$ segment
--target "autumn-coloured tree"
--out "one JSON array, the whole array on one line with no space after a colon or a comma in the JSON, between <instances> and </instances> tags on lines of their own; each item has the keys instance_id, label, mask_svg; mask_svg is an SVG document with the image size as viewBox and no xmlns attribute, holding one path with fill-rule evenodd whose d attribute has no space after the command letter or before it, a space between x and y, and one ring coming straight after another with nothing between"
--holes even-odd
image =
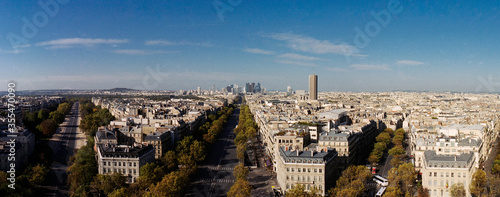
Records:
<instances>
[{"instance_id":1,"label":"autumn-coloured tree","mask_svg":"<svg viewBox=\"0 0 500 197\"><path fill-rule=\"evenodd\" d=\"M228 197L247 197L251 196L251 188L247 180L239 179L237 179L236 183L232 186L227 194Z\"/></svg>"},{"instance_id":2,"label":"autumn-coloured tree","mask_svg":"<svg viewBox=\"0 0 500 197\"><path fill-rule=\"evenodd\" d=\"M365 166L350 166L342 172L342 176L338 179L336 183L336 187L329 190L330 196L339 196L337 197L346 196L360 196L364 193L365 187L366 189L367 180L372 177L372 176Z\"/></svg>"},{"instance_id":3,"label":"autumn-coloured tree","mask_svg":"<svg viewBox=\"0 0 500 197\"><path fill-rule=\"evenodd\" d=\"M457 183L453 184L450 188L450 196L453 197L465 197L466 195L466 191L463 184L461 183Z\"/></svg>"},{"instance_id":4,"label":"autumn-coloured tree","mask_svg":"<svg viewBox=\"0 0 500 197\"><path fill-rule=\"evenodd\" d=\"M243 163L240 163L234 168L233 173L237 179L242 179L246 180L247 176L249 172L248 168L243 165Z\"/></svg>"},{"instance_id":5,"label":"autumn-coloured tree","mask_svg":"<svg viewBox=\"0 0 500 197\"><path fill-rule=\"evenodd\" d=\"M110 194L115 190L117 190L126 187L126 177L122 176L124 175L120 173L114 173L110 175L105 175L99 174L95 176L93 181L91 182L90 187L93 190L97 192L97 194L106 196Z\"/></svg>"},{"instance_id":6,"label":"autumn-coloured tree","mask_svg":"<svg viewBox=\"0 0 500 197\"><path fill-rule=\"evenodd\" d=\"M157 184L154 186L150 187L150 191L149 193L154 195L155 196L183 196L187 187L189 179L187 175L181 170L179 171L175 171L168 174L163 177L162 181L161 181Z\"/></svg>"},{"instance_id":7,"label":"autumn-coloured tree","mask_svg":"<svg viewBox=\"0 0 500 197\"><path fill-rule=\"evenodd\" d=\"M37 126L37 130L38 128L44 135L49 136L53 135L56 131L58 126L53 120L49 119L48 120L44 120L41 124Z\"/></svg>"},{"instance_id":8,"label":"autumn-coloured tree","mask_svg":"<svg viewBox=\"0 0 500 197\"><path fill-rule=\"evenodd\" d=\"M474 174L473 174L471 183L469 187L470 192L475 196L481 196L485 190L486 182L486 174L483 170L479 169L478 168Z\"/></svg>"}]
</instances>

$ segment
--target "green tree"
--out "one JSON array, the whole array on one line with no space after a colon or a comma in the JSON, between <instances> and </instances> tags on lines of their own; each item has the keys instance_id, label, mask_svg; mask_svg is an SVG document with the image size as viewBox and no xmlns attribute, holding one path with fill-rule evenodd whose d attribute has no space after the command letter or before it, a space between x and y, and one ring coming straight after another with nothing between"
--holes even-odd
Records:
<instances>
[{"instance_id":1,"label":"green tree","mask_svg":"<svg viewBox=\"0 0 500 197\"><path fill-rule=\"evenodd\" d=\"M389 171L388 175L388 179L390 184L388 188L387 189L387 193L392 195L388 195L390 196L399 196L407 194L412 195L414 191L415 186L416 174L413 164L409 163L404 163L404 164L397 166L399 167L394 167Z\"/></svg>"},{"instance_id":2,"label":"green tree","mask_svg":"<svg viewBox=\"0 0 500 197\"><path fill-rule=\"evenodd\" d=\"M40 120L45 120L49 118L49 112L51 112L47 109L41 109L38 113L37 117L39 121Z\"/></svg>"},{"instance_id":3,"label":"green tree","mask_svg":"<svg viewBox=\"0 0 500 197\"><path fill-rule=\"evenodd\" d=\"M189 155L181 155L178 159L180 165L182 169L190 170L194 170L196 167L196 163L193 158Z\"/></svg>"},{"instance_id":4,"label":"green tree","mask_svg":"<svg viewBox=\"0 0 500 197\"><path fill-rule=\"evenodd\" d=\"M402 145L404 138L404 136L402 135L395 135L392 141L394 143L392 144L398 145Z\"/></svg>"},{"instance_id":5,"label":"green tree","mask_svg":"<svg viewBox=\"0 0 500 197\"><path fill-rule=\"evenodd\" d=\"M249 197L251 194L251 188L247 180L240 179L239 178L233 186L232 186L227 194L228 197Z\"/></svg>"},{"instance_id":6,"label":"green tree","mask_svg":"<svg viewBox=\"0 0 500 197\"><path fill-rule=\"evenodd\" d=\"M41 185L45 180L49 171L49 169L45 166L41 164L37 164L37 165L32 167L27 170L26 174L29 174L29 178L28 179L31 185Z\"/></svg>"},{"instance_id":7,"label":"green tree","mask_svg":"<svg viewBox=\"0 0 500 197\"><path fill-rule=\"evenodd\" d=\"M358 165L360 166L350 166L342 172L342 176L338 179L336 183L336 187L329 190L330 196L336 196L340 197L345 196L361 196L364 192L368 179L372 177L372 176L365 166Z\"/></svg>"},{"instance_id":8,"label":"green tree","mask_svg":"<svg viewBox=\"0 0 500 197\"><path fill-rule=\"evenodd\" d=\"M500 175L491 174L487 176L488 196L492 197L496 197L500 196Z\"/></svg>"},{"instance_id":9,"label":"green tree","mask_svg":"<svg viewBox=\"0 0 500 197\"><path fill-rule=\"evenodd\" d=\"M240 144L238 145L237 146L237 151L236 149L237 154L237 158L241 161L244 161L245 157L245 153L247 149L246 145L244 144Z\"/></svg>"},{"instance_id":10,"label":"green tree","mask_svg":"<svg viewBox=\"0 0 500 197\"><path fill-rule=\"evenodd\" d=\"M115 190L107 196L110 197L128 197L132 194L129 192L128 192L126 188L122 187L122 188Z\"/></svg>"},{"instance_id":11,"label":"green tree","mask_svg":"<svg viewBox=\"0 0 500 197\"><path fill-rule=\"evenodd\" d=\"M63 123L65 118L65 114L63 112L59 111L52 111L54 112L50 112L49 117L51 119L56 123L59 124Z\"/></svg>"},{"instance_id":12,"label":"green tree","mask_svg":"<svg viewBox=\"0 0 500 197\"><path fill-rule=\"evenodd\" d=\"M453 184L450 188L450 196L453 197L465 197L466 195L466 191L463 184L461 183L457 183Z\"/></svg>"},{"instance_id":13,"label":"green tree","mask_svg":"<svg viewBox=\"0 0 500 197\"><path fill-rule=\"evenodd\" d=\"M390 128L386 128L386 130L385 128L383 132L385 132L389 134L389 135L393 135L394 132L395 131Z\"/></svg>"},{"instance_id":14,"label":"green tree","mask_svg":"<svg viewBox=\"0 0 500 197\"><path fill-rule=\"evenodd\" d=\"M368 160L372 165L378 163L380 158L379 156L373 153L369 155Z\"/></svg>"},{"instance_id":15,"label":"green tree","mask_svg":"<svg viewBox=\"0 0 500 197\"><path fill-rule=\"evenodd\" d=\"M494 163L492 167L492 173L495 174L500 173L500 160L496 159L495 161L494 159Z\"/></svg>"},{"instance_id":16,"label":"green tree","mask_svg":"<svg viewBox=\"0 0 500 197\"><path fill-rule=\"evenodd\" d=\"M199 162L204 160L206 155L205 152L205 147L202 142L197 141L199 140L195 140L191 143L190 148L190 154L193 159L197 162Z\"/></svg>"},{"instance_id":17,"label":"green tree","mask_svg":"<svg viewBox=\"0 0 500 197\"><path fill-rule=\"evenodd\" d=\"M150 186L151 184L155 184L160 181L161 181L164 176L165 176L165 172L162 166L160 166L155 163L147 163L140 168L140 172L139 181L144 186Z\"/></svg>"},{"instance_id":18,"label":"green tree","mask_svg":"<svg viewBox=\"0 0 500 197\"><path fill-rule=\"evenodd\" d=\"M399 135L404 136L405 134L405 130L402 128L397 129L394 133L394 135Z\"/></svg>"},{"instance_id":19,"label":"green tree","mask_svg":"<svg viewBox=\"0 0 500 197\"><path fill-rule=\"evenodd\" d=\"M243 165L243 163L240 163L234 168L233 173L237 179L242 179L246 180L247 176L249 172L248 168Z\"/></svg>"},{"instance_id":20,"label":"green tree","mask_svg":"<svg viewBox=\"0 0 500 197\"><path fill-rule=\"evenodd\" d=\"M93 178L95 179L90 183L90 188L97 191L98 194L103 194L107 196L108 195L112 193L113 191L126 187L126 177L124 176L120 173L114 173L110 175L105 175L99 174Z\"/></svg>"},{"instance_id":21,"label":"green tree","mask_svg":"<svg viewBox=\"0 0 500 197\"><path fill-rule=\"evenodd\" d=\"M385 144L389 144L391 142L391 138L390 134L386 132L384 132L380 133L376 138L376 141L379 142L384 142Z\"/></svg>"},{"instance_id":22,"label":"green tree","mask_svg":"<svg viewBox=\"0 0 500 197\"><path fill-rule=\"evenodd\" d=\"M319 197L323 195L318 194L319 192L320 191L314 188L310 191L305 191L305 187L306 186L299 184L293 187L293 188L286 191L286 197Z\"/></svg>"},{"instance_id":23,"label":"green tree","mask_svg":"<svg viewBox=\"0 0 500 197\"><path fill-rule=\"evenodd\" d=\"M76 153L72 160L73 160L71 165L68 169L68 183L70 191L70 195L75 196L88 196L90 193L90 189L89 185L93 180L96 175L98 170L97 165L95 158L95 153L93 149L94 141L92 137L87 138L88 143L80 149Z\"/></svg>"},{"instance_id":24,"label":"green tree","mask_svg":"<svg viewBox=\"0 0 500 197\"><path fill-rule=\"evenodd\" d=\"M162 180L155 186L150 187L150 193L156 196L183 196L187 187L189 179L187 175L181 171L174 171L164 176Z\"/></svg>"},{"instance_id":25,"label":"green tree","mask_svg":"<svg viewBox=\"0 0 500 197\"><path fill-rule=\"evenodd\" d=\"M475 196L481 196L483 193L485 189L486 183L486 174L483 170L479 169L477 169L474 173L472 177L472 181L469 187L470 192Z\"/></svg>"},{"instance_id":26,"label":"green tree","mask_svg":"<svg viewBox=\"0 0 500 197\"><path fill-rule=\"evenodd\" d=\"M402 155L406 153L406 152L402 146L395 146L388 151L389 155L394 156L398 155Z\"/></svg>"},{"instance_id":27,"label":"green tree","mask_svg":"<svg viewBox=\"0 0 500 197\"><path fill-rule=\"evenodd\" d=\"M71 110L71 105L68 103L62 103L58 105L57 111L63 112L61 113L65 114L69 114L69 113Z\"/></svg>"},{"instance_id":28,"label":"green tree","mask_svg":"<svg viewBox=\"0 0 500 197\"><path fill-rule=\"evenodd\" d=\"M374 153L375 151L377 155L382 155L382 153L386 150L387 146L388 145L384 142L378 142L374 144Z\"/></svg>"},{"instance_id":29,"label":"green tree","mask_svg":"<svg viewBox=\"0 0 500 197\"><path fill-rule=\"evenodd\" d=\"M166 166L169 171L171 171L177 168L178 163L177 160L177 154L176 156L175 151L169 150L171 151L166 152L164 156L161 159L162 164Z\"/></svg>"}]
</instances>

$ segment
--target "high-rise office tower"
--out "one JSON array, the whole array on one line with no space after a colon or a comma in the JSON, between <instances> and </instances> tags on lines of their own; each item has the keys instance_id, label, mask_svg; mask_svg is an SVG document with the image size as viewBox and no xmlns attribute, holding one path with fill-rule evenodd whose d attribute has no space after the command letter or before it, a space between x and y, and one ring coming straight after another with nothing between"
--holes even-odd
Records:
<instances>
[{"instance_id":1,"label":"high-rise office tower","mask_svg":"<svg viewBox=\"0 0 500 197\"><path fill-rule=\"evenodd\" d=\"M310 75L309 78L309 100L317 100L317 79L318 81L317 75Z\"/></svg>"}]
</instances>

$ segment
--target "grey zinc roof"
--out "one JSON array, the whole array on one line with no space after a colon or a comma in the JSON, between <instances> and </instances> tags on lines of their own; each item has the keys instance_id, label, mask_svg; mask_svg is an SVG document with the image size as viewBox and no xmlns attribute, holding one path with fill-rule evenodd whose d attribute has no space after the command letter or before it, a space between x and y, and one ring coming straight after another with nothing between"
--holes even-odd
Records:
<instances>
[{"instance_id":1,"label":"grey zinc roof","mask_svg":"<svg viewBox=\"0 0 500 197\"><path fill-rule=\"evenodd\" d=\"M329 149L327 152L323 151L312 151L314 150L309 151L287 150L285 150L285 147L280 147L280 154L283 158L284 160L288 162L303 161L303 163L306 163L306 161L313 161L313 163L318 163L326 161L327 162L332 158L336 156L338 154L333 149Z\"/></svg>"},{"instance_id":2,"label":"grey zinc roof","mask_svg":"<svg viewBox=\"0 0 500 197\"><path fill-rule=\"evenodd\" d=\"M437 164L437 165L444 164L467 164L467 167L472 161L474 153L465 153L458 155L439 155L434 151L425 151L424 154L425 159L428 164L428 165L432 165Z\"/></svg>"}]
</instances>

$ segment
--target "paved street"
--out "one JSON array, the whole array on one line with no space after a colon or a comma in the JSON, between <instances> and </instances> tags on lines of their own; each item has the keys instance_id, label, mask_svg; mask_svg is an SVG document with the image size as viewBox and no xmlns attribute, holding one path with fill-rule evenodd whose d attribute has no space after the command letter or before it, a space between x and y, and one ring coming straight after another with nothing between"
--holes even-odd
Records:
<instances>
[{"instance_id":1,"label":"paved street","mask_svg":"<svg viewBox=\"0 0 500 197\"><path fill-rule=\"evenodd\" d=\"M53 180L48 188L49 192L45 196L68 196L68 189L66 186L66 178L67 180L66 172L68 165L69 158L73 155L75 150L85 145L86 141L85 133L84 135L78 127L81 120L79 113L79 103L75 102L72 107L70 114L65 117L65 121L60 125L56 132L47 144L51 147L54 153L54 160L51 166L51 170L49 173L49 179Z\"/></svg>"},{"instance_id":2,"label":"paved street","mask_svg":"<svg viewBox=\"0 0 500 197\"><path fill-rule=\"evenodd\" d=\"M491 172L491 168L492 170L493 163L497 154L499 144L500 140L500 138L497 138L495 142L492 144L491 151L488 157L488 158L485 163L484 169L489 175Z\"/></svg>"},{"instance_id":3,"label":"paved street","mask_svg":"<svg viewBox=\"0 0 500 197\"><path fill-rule=\"evenodd\" d=\"M235 177L233 175L233 169L238 163L236 152L236 147L233 141L234 139L234 129L238 123L240 110L236 108L226 124L225 127L218 137L216 141L208 151L207 157L203 163L198 168L195 179L197 181L192 184L192 190L190 196L209 196L213 197L218 196L225 196L235 181Z\"/></svg>"}]
</instances>

